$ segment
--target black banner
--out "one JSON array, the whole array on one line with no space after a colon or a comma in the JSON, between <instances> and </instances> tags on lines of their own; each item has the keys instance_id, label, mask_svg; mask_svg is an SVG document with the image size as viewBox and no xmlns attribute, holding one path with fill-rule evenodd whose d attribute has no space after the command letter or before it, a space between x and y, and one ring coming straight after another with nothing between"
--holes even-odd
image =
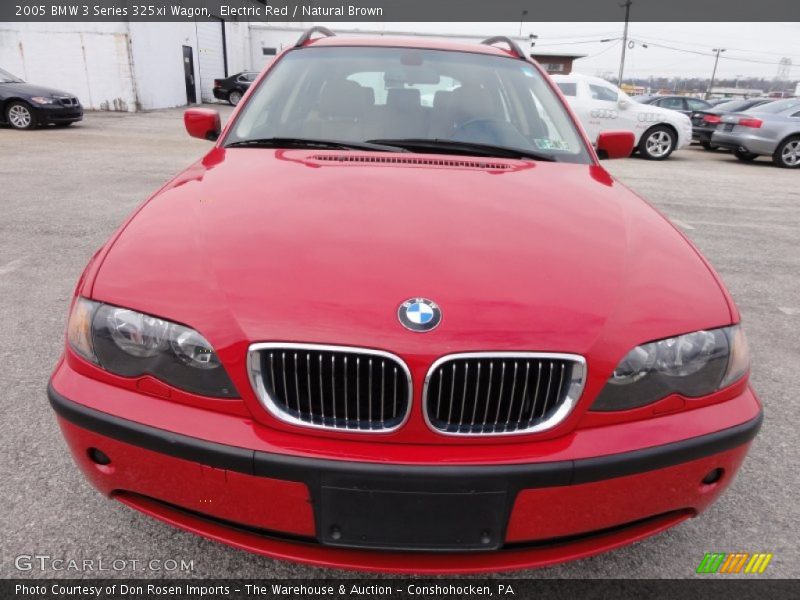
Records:
<instances>
[{"instance_id":1,"label":"black banner","mask_svg":"<svg viewBox=\"0 0 800 600\"><path fill-rule=\"evenodd\" d=\"M497 579L374 579L230 580L158 580L116 579L0 580L0 597L4 600L42 599L51 600L162 600L167 599L218 600L361 599L432 600L456 599L473 600L488 598L567 600L628 600L673 600L677 598L735 600L797 598L800 593L799 580L734 579L715 575L705 579L679 580L571 580Z\"/></svg>"},{"instance_id":2,"label":"black banner","mask_svg":"<svg viewBox=\"0 0 800 600\"><path fill-rule=\"evenodd\" d=\"M617 22L624 19L624 11L619 0L309 0L303 1L271 0L1 0L0 5L0 21L12 22L127 21L184 21L196 19L221 18L231 20L288 22L312 21L345 22L363 21L376 22L538 22L550 21ZM652 22L737 22L800 21L800 3L796 0L760 0L756 2L734 0L632 0L630 15L631 21Z\"/></svg>"}]
</instances>

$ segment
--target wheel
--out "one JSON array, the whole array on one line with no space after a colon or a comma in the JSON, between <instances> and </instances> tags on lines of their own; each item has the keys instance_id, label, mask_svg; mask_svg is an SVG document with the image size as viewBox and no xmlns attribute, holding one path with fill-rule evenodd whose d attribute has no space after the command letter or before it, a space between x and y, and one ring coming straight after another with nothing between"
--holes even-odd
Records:
<instances>
[{"instance_id":1,"label":"wheel","mask_svg":"<svg viewBox=\"0 0 800 600\"><path fill-rule=\"evenodd\" d=\"M780 144L773 155L773 163L777 166L783 168L796 168L800 167L800 136L794 136L787 139Z\"/></svg>"},{"instance_id":2,"label":"wheel","mask_svg":"<svg viewBox=\"0 0 800 600\"><path fill-rule=\"evenodd\" d=\"M718 147L711 144L710 142L706 141L701 141L700 144L703 149L707 151L715 151L719 148Z\"/></svg>"},{"instance_id":3,"label":"wheel","mask_svg":"<svg viewBox=\"0 0 800 600\"><path fill-rule=\"evenodd\" d=\"M737 159L744 162L752 162L757 158L758 154L748 152L740 149L738 149L733 152Z\"/></svg>"},{"instance_id":4,"label":"wheel","mask_svg":"<svg viewBox=\"0 0 800 600\"><path fill-rule=\"evenodd\" d=\"M32 109L28 104L18 101L10 103L6 110L6 119L11 127L22 130L27 129L31 129L36 126Z\"/></svg>"},{"instance_id":5,"label":"wheel","mask_svg":"<svg viewBox=\"0 0 800 600\"><path fill-rule=\"evenodd\" d=\"M236 106L241 101L242 95L241 91L236 90L232 90L228 96L228 101L232 106Z\"/></svg>"},{"instance_id":6,"label":"wheel","mask_svg":"<svg viewBox=\"0 0 800 600\"><path fill-rule=\"evenodd\" d=\"M673 130L663 125L659 125L652 128L645 132L640 141L638 147L640 154L645 158L649 160L664 160L668 158L676 147L676 135Z\"/></svg>"}]
</instances>

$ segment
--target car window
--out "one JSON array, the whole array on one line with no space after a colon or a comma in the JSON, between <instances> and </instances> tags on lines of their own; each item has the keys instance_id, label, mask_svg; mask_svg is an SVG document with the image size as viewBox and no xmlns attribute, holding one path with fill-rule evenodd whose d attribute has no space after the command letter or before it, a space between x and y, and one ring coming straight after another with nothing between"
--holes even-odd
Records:
<instances>
[{"instance_id":1,"label":"car window","mask_svg":"<svg viewBox=\"0 0 800 600\"><path fill-rule=\"evenodd\" d=\"M592 98L598 100L616 102L618 98L618 93L615 91L605 86L594 84L589 84L589 88Z\"/></svg>"},{"instance_id":2,"label":"car window","mask_svg":"<svg viewBox=\"0 0 800 600\"><path fill-rule=\"evenodd\" d=\"M557 160L586 163L592 160L575 124L545 78L530 63L505 57L472 53L422 49L375 47L368 52L356 47L310 47L288 52L278 61L242 108L226 139L225 143L277 137L358 142L380 139L401 139L450 140L515 148L550 155Z\"/></svg>"},{"instance_id":3,"label":"car window","mask_svg":"<svg viewBox=\"0 0 800 600\"><path fill-rule=\"evenodd\" d=\"M253 82L256 78L258 74L256 73L245 73L242 75L242 79L247 82Z\"/></svg>"},{"instance_id":4,"label":"car window","mask_svg":"<svg viewBox=\"0 0 800 600\"><path fill-rule=\"evenodd\" d=\"M730 101L723 102L715 106L714 108L721 112L736 112L744 109L749 105L748 101L744 100L734 100Z\"/></svg>"},{"instance_id":5,"label":"car window","mask_svg":"<svg viewBox=\"0 0 800 600\"><path fill-rule=\"evenodd\" d=\"M573 82L558 82L557 85L561 91L565 96L573 97L577 96L577 84Z\"/></svg>"},{"instance_id":6,"label":"car window","mask_svg":"<svg viewBox=\"0 0 800 600\"><path fill-rule=\"evenodd\" d=\"M362 72L349 75L347 79L355 82L363 87L371 89L373 94L376 105L385 105L391 88L396 87L391 81L387 82L384 72L374 71L376 72ZM437 92L445 92L452 91L461 85L461 82L451 77L440 77L437 83L415 83L402 86L407 89L417 89L420 93L420 101L422 106L432 107Z\"/></svg>"},{"instance_id":7,"label":"car window","mask_svg":"<svg viewBox=\"0 0 800 600\"><path fill-rule=\"evenodd\" d=\"M791 98L772 102L752 108L752 112L776 114L793 109L795 107L800 107L800 98Z\"/></svg>"},{"instance_id":8,"label":"car window","mask_svg":"<svg viewBox=\"0 0 800 600\"><path fill-rule=\"evenodd\" d=\"M694 98L686 98L685 100L690 110L699 111L705 110L710 108L710 104L702 100Z\"/></svg>"},{"instance_id":9,"label":"car window","mask_svg":"<svg viewBox=\"0 0 800 600\"><path fill-rule=\"evenodd\" d=\"M660 107L675 110L685 110L685 107L683 98L667 97L659 100L656 104Z\"/></svg>"}]
</instances>

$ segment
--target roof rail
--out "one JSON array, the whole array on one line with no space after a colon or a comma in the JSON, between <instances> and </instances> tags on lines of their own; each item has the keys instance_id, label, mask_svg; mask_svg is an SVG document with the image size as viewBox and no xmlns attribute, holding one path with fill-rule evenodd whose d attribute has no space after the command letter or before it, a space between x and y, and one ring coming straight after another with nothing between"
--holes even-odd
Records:
<instances>
[{"instance_id":1,"label":"roof rail","mask_svg":"<svg viewBox=\"0 0 800 600\"><path fill-rule=\"evenodd\" d=\"M526 57L520 46L507 36L495 36L486 39L481 42L481 44L492 46L499 43L503 43L507 45L512 53L516 55L517 58L524 60L526 59Z\"/></svg>"},{"instance_id":2,"label":"roof rail","mask_svg":"<svg viewBox=\"0 0 800 600\"><path fill-rule=\"evenodd\" d=\"M301 47L305 45L311 38L315 33L321 34L327 37L332 37L336 35L329 29L325 27L321 26L315 26L310 28L302 34L293 47Z\"/></svg>"}]
</instances>

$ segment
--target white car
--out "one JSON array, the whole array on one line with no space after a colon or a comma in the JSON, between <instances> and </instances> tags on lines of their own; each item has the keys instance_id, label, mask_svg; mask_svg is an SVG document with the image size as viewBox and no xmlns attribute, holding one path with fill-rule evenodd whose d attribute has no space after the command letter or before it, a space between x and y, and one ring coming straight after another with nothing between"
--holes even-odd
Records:
<instances>
[{"instance_id":1,"label":"white car","mask_svg":"<svg viewBox=\"0 0 800 600\"><path fill-rule=\"evenodd\" d=\"M641 104L635 101L614 85L601 78L577 74L552 76L581 122L591 141L595 144L600 132L610 130L622 130L634 132L636 148L643 157L653 160L663 160L669 157L673 151L689 145L692 138L692 128L690 119L679 112L651 105Z\"/></svg>"}]
</instances>

